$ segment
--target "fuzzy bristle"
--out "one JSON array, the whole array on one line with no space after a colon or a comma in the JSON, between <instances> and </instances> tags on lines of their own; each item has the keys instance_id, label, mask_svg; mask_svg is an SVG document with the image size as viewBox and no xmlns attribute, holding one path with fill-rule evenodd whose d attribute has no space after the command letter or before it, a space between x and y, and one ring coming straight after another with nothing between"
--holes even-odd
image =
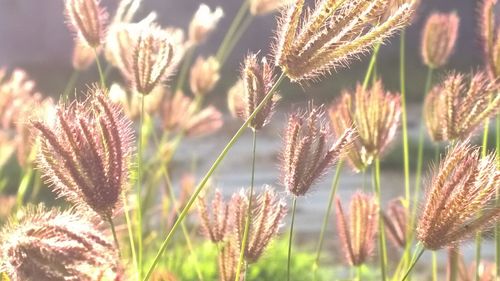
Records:
<instances>
[{"instance_id":1,"label":"fuzzy bristle","mask_svg":"<svg viewBox=\"0 0 500 281\"><path fill-rule=\"evenodd\" d=\"M80 39L92 48L96 48L100 46L105 36L105 25L108 15L105 9L100 4L100 0L65 0L65 10L69 25L77 34Z\"/></svg>"},{"instance_id":2,"label":"fuzzy bristle","mask_svg":"<svg viewBox=\"0 0 500 281\"><path fill-rule=\"evenodd\" d=\"M458 35L459 21L458 15L454 12L448 14L442 13L433 13L427 20L423 31L421 52L424 63L431 68L438 68L444 66L448 61L454 49Z\"/></svg>"}]
</instances>

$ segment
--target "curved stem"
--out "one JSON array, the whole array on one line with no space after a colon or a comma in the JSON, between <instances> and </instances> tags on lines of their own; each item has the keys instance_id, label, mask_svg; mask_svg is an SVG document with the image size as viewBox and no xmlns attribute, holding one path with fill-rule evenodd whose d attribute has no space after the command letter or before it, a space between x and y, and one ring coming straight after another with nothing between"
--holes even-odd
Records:
<instances>
[{"instance_id":1,"label":"curved stem","mask_svg":"<svg viewBox=\"0 0 500 281\"><path fill-rule=\"evenodd\" d=\"M418 243L417 242L417 247L414 252L413 256L407 271L401 280L402 281L406 280L420 258L423 254L425 250L425 249L422 244Z\"/></svg>"},{"instance_id":2,"label":"curved stem","mask_svg":"<svg viewBox=\"0 0 500 281\"><path fill-rule=\"evenodd\" d=\"M254 180L255 176L255 166L256 150L256 146L257 134L255 129L253 129L252 154L251 182L250 187L249 201L248 206L244 230L243 237L241 245L239 259L238 263L235 277L235 281L240 281L240 274L242 265L244 262L244 254L246 249L249 232L251 217L252 206L253 200Z\"/></svg>"},{"instance_id":3,"label":"curved stem","mask_svg":"<svg viewBox=\"0 0 500 281\"><path fill-rule=\"evenodd\" d=\"M387 265L387 258L386 243L384 227L384 219L379 219L379 236L378 234L379 241L380 267L383 281L387 280L387 275L386 271ZM380 185L380 161L378 157L375 160L375 164L373 172L374 182L374 186L375 192L380 209L382 205Z\"/></svg>"},{"instance_id":4,"label":"curved stem","mask_svg":"<svg viewBox=\"0 0 500 281\"><path fill-rule=\"evenodd\" d=\"M432 281L438 281L437 276L438 267L437 262L437 254L434 250L432 253Z\"/></svg>"},{"instance_id":5,"label":"curved stem","mask_svg":"<svg viewBox=\"0 0 500 281\"><path fill-rule=\"evenodd\" d=\"M326 229L328 225L329 217L333 203L334 198L337 190L341 172L343 165L342 159L337 165L334 177L332 182L330 195L329 196L327 209L323 219L323 223L321 229L318 243L316 251L316 256L313 267L313 280L316 280L317 276L317 271L319 267L319 262L322 248L324 240L324 236Z\"/></svg>"},{"instance_id":6,"label":"curved stem","mask_svg":"<svg viewBox=\"0 0 500 281\"><path fill-rule=\"evenodd\" d=\"M94 48L95 58L98 69L100 79L101 87L104 89L106 86L105 78L101 65L99 57L99 55L96 48Z\"/></svg>"},{"instance_id":7,"label":"curved stem","mask_svg":"<svg viewBox=\"0 0 500 281\"><path fill-rule=\"evenodd\" d=\"M121 254L118 237L117 236L114 224L112 219L111 216L107 215L106 218L110 226L112 233L115 244L116 247L118 252L119 258L121 258Z\"/></svg>"},{"instance_id":8,"label":"curved stem","mask_svg":"<svg viewBox=\"0 0 500 281\"><path fill-rule=\"evenodd\" d=\"M290 277L291 271L290 272L291 266L291 254L292 250L293 234L294 225L295 217L296 210L297 196L294 196L293 198L292 209L292 214L290 230L289 236L288 247L287 269L287 281L290 281Z\"/></svg>"},{"instance_id":9,"label":"curved stem","mask_svg":"<svg viewBox=\"0 0 500 281\"><path fill-rule=\"evenodd\" d=\"M248 14L242 22L240 26L231 38L230 42L229 42L227 47L224 52L224 53L220 55L222 56L219 61L220 65L223 65L242 36L248 28L253 19L254 18L252 14Z\"/></svg>"},{"instance_id":10,"label":"curved stem","mask_svg":"<svg viewBox=\"0 0 500 281\"><path fill-rule=\"evenodd\" d=\"M242 125L221 152L201 181L196 188L193 194L190 198L170 231L162 243L152 264L149 268L147 273L143 280L148 280L159 261L160 258L173 237L173 233L177 230L183 220L198 197L199 194L204 188L211 176L225 157L229 151L241 136L253 119L258 113L273 96L273 94L277 89L286 76L283 72L274 85L254 111Z\"/></svg>"},{"instance_id":11,"label":"curved stem","mask_svg":"<svg viewBox=\"0 0 500 281\"><path fill-rule=\"evenodd\" d=\"M245 15L246 14L250 4L250 0L244 0L243 4L241 5L226 34L216 54L216 58L220 63L225 55L226 57L226 52L228 52L228 47L232 38L240 25Z\"/></svg>"},{"instance_id":12,"label":"curved stem","mask_svg":"<svg viewBox=\"0 0 500 281\"><path fill-rule=\"evenodd\" d=\"M139 269L137 261L137 257L135 247L135 245L133 233L133 229L129 214L127 199L124 193L122 193L122 199L124 206L124 210L128 233L130 246L132 257L133 262L138 274L140 270ZM137 276L139 281L140 280L139 276Z\"/></svg>"},{"instance_id":13,"label":"curved stem","mask_svg":"<svg viewBox=\"0 0 500 281\"><path fill-rule=\"evenodd\" d=\"M366 89L370 80L371 74L373 73L376 63L378 54L381 44L381 42L378 42L375 46L365 75L363 83L363 89Z\"/></svg>"},{"instance_id":14,"label":"curved stem","mask_svg":"<svg viewBox=\"0 0 500 281\"><path fill-rule=\"evenodd\" d=\"M136 235L138 240L138 253L137 257L138 259L139 273L139 277L142 278L142 265L143 247L142 234L143 230L142 213L142 176L142 169L143 147L143 134L144 112L144 104L145 96L140 93L141 99L141 107L139 129L139 138L137 162L138 162L137 169L137 207L138 205L137 214L138 224L137 231Z\"/></svg>"}]
</instances>

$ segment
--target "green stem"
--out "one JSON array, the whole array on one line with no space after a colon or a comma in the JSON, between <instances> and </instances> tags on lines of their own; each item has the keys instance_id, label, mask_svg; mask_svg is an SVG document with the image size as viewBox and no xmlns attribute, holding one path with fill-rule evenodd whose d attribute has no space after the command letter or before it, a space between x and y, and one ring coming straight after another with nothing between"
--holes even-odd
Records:
<instances>
[{"instance_id":1,"label":"green stem","mask_svg":"<svg viewBox=\"0 0 500 281\"><path fill-rule=\"evenodd\" d=\"M362 281L362 265L358 265L360 266L356 266L356 280L358 281Z\"/></svg>"},{"instance_id":2,"label":"green stem","mask_svg":"<svg viewBox=\"0 0 500 281\"><path fill-rule=\"evenodd\" d=\"M475 253L475 279L476 281L480 280L480 272L481 252L482 236L482 232L478 232L476 235L475 244L476 244ZM482 144L481 153L481 157L486 157L487 153L488 138L489 124L489 119L486 119L484 125L483 137Z\"/></svg>"},{"instance_id":3,"label":"green stem","mask_svg":"<svg viewBox=\"0 0 500 281\"><path fill-rule=\"evenodd\" d=\"M250 0L244 0L243 4L241 5L226 34L216 54L216 58L220 63L228 51L228 48L231 40L238 28L248 10L250 4Z\"/></svg>"},{"instance_id":4,"label":"green stem","mask_svg":"<svg viewBox=\"0 0 500 281\"><path fill-rule=\"evenodd\" d=\"M116 247L118 252L119 258L121 258L121 254L118 237L117 236L114 224L112 219L111 216L107 215L106 218L110 226L112 233L115 244Z\"/></svg>"},{"instance_id":5,"label":"green stem","mask_svg":"<svg viewBox=\"0 0 500 281\"><path fill-rule=\"evenodd\" d=\"M78 77L80 73L78 70L74 70L69 79L67 83L61 96L63 99L67 100L68 98L68 96L71 90L74 86L78 79Z\"/></svg>"},{"instance_id":6,"label":"green stem","mask_svg":"<svg viewBox=\"0 0 500 281\"><path fill-rule=\"evenodd\" d=\"M185 82L187 78L188 74L189 67L191 63L194 54L195 46L190 46L186 51L180 71L178 77L175 88L174 95L180 90L182 90Z\"/></svg>"},{"instance_id":7,"label":"green stem","mask_svg":"<svg viewBox=\"0 0 500 281\"><path fill-rule=\"evenodd\" d=\"M96 62L98 69L100 79L101 87L104 89L106 86L105 78L101 65L99 57L99 55L96 48L94 48L94 50Z\"/></svg>"},{"instance_id":8,"label":"green stem","mask_svg":"<svg viewBox=\"0 0 500 281\"><path fill-rule=\"evenodd\" d=\"M386 243L384 227L384 222L381 218L379 221L379 236L378 234L379 242L380 263L380 267L383 281L387 280L387 275L386 271L387 265L387 256ZM374 184L375 192L379 206L382 206L381 192L380 187L380 161L378 157L375 160L375 164L373 176L374 178Z\"/></svg>"},{"instance_id":9,"label":"green stem","mask_svg":"<svg viewBox=\"0 0 500 281\"><path fill-rule=\"evenodd\" d=\"M127 199L124 193L122 193L122 199L124 206L124 210L128 233L130 246L132 257L133 262L138 274L139 274L139 267L137 261L137 257L135 247L135 246L132 223L130 219L128 204ZM138 280L140 280L140 276L137 276Z\"/></svg>"},{"instance_id":10,"label":"green stem","mask_svg":"<svg viewBox=\"0 0 500 281\"><path fill-rule=\"evenodd\" d=\"M288 247L287 269L287 281L290 281L291 269L291 254L292 250L293 234L294 225L296 209L297 200L297 196L294 196L293 198L292 209L292 214L290 230L289 236Z\"/></svg>"},{"instance_id":11,"label":"green stem","mask_svg":"<svg viewBox=\"0 0 500 281\"><path fill-rule=\"evenodd\" d=\"M332 183L331 187L331 191L328 200L328 204L326 212L324 216L322 225L320 233L319 240L316 251L316 257L313 266L313 280L316 280L317 276L317 271L319 267L320 256L324 240L324 235L326 231L328 225L329 217L337 189L343 164L341 159L337 165L334 177Z\"/></svg>"},{"instance_id":12,"label":"green stem","mask_svg":"<svg viewBox=\"0 0 500 281\"><path fill-rule=\"evenodd\" d=\"M412 229L416 218L416 214L419 197L420 193L421 185L421 178L423 162L423 153L424 143L425 127L423 123L423 118L421 118L421 123L419 131L418 146L418 152L416 169L415 182L415 190L414 192L411 216L411 223ZM427 76L424 91L424 99L427 94L430 88L432 81L433 68L428 68ZM423 107L422 110L423 113Z\"/></svg>"},{"instance_id":13,"label":"green stem","mask_svg":"<svg viewBox=\"0 0 500 281\"><path fill-rule=\"evenodd\" d=\"M251 217L254 185L255 171L256 145L257 135L255 128L253 129L252 153L252 158L251 179L250 190L248 207L247 211L244 231L240 251L239 259L238 263L235 277L235 281L240 281L240 274L242 265L244 262L244 255L247 243L249 232Z\"/></svg>"},{"instance_id":14,"label":"green stem","mask_svg":"<svg viewBox=\"0 0 500 281\"><path fill-rule=\"evenodd\" d=\"M139 277L142 278L143 271L142 268L143 247L142 234L143 230L142 211L142 169L143 147L143 132L144 114L145 95L139 94L141 97L141 107L139 127L139 136L137 166L137 200L137 216L138 222L137 233L136 233L138 241L138 252L137 254L139 270Z\"/></svg>"},{"instance_id":15,"label":"green stem","mask_svg":"<svg viewBox=\"0 0 500 281\"><path fill-rule=\"evenodd\" d=\"M211 176L225 157L229 151L241 136L253 119L273 96L273 94L277 89L286 76L283 72L274 85L254 111L242 125L221 152L201 181L196 188L193 194L190 198L171 229L162 243L153 262L150 267L144 279L144 281L148 280L159 261L159 260L172 238L175 232L188 213L191 207L197 199L199 194L204 188Z\"/></svg>"},{"instance_id":16,"label":"green stem","mask_svg":"<svg viewBox=\"0 0 500 281\"><path fill-rule=\"evenodd\" d=\"M363 83L363 89L366 89L370 80L371 75L374 70L377 59L377 56L380 48L381 42L378 42L375 46L365 75Z\"/></svg>"},{"instance_id":17,"label":"green stem","mask_svg":"<svg viewBox=\"0 0 500 281\"><path fill-rule=\"evenodd\" d=\"M432 281L436 281L438 280L437 277L438 266L437 263L437 254L434 250L432 253Z\"/></svg>"},{"instance_id":18,"label":"green stem","mask_svg":"<svg viewBox=\"0 0 500 281\"><path fill-rule=\"evenodd\" d=\"M410 273L413 269L420 258L423 254L425 250L425 249L421 243L417 243L417 247L415 250L409 266L405 274L401 280L401 281L405 281L408 277Z\"/></svg>"},{"instance_id":19,"label":"green stem","mask_svg":"<svg viewBox=\"0 0 500 281\"><path fill-rule=\"evenodd\" d=\"M224 64L239 40L240 40L243 35L248 28L254 17L250 14L248 14L243 21L237 30L231 38L230 43L229 41L228 45L219 61L220 65Z\"/></svg>"}]
</instances>

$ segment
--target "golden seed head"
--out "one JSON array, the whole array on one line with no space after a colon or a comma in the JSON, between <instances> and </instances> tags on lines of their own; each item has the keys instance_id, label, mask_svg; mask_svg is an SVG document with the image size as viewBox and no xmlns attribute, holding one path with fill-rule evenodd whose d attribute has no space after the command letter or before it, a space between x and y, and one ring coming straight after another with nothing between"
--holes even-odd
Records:
<instances>
[{"instance_id":1,"label":"golden seed head","mask_svg":"<svg viewBox=\"0 0 500 281\"><path fill-rule=\"evenodd\" d=\"M189 25L189 41L191 44L196 45L203 43L214 30L216 27L219 21L223 16L223 11L221 7L217 7L212 13L210 7L205 4L200 4L200 5Z\"/></svg>"},{"instance_id":2,"label":"golden seed head","mask_svg":"<svg viewBox=\"0 0 500 281\"><path fill-rule=\"evenodd\" d=\"M444 66L448 61L454 49L458 35L459 23L459 18L456 12L453 12L448 14L442 13L433 13L426 21L422 36L422 48L421 52L424 63L431 68L438 68Z\"/></svg>"},{"instance_id":3,"label":"golden seed head","mask_svg":"<svg viewBox=\"0 0 500 281\"><path fill-rule=\"evenodd\" d=\"M406 247L407 228L408 218L407 209L403 206L402 202L403 198L399 198L390 201L386 211L382 213L382 217L384 221L386 233L395 246L402 249Z\"/></svg>"},{"instance_id":4,"label":"golden seed head","mask_svg":"<svg viewBox=\"0 0 500 281\"><path fill-rule=\"evenodd\" d=\"M0 271L7 273L11 281L53 281L76 280L90 281L121 280L121 270L114 246L108 236L99 231L89 217L73 212L61 212L56 209L47 209L42 206L35 208L22 209L20 217L14 218L3 228L0 241Z\"/></svg>"},{"instance_id":5,"label":"golden seed head","mask_svg":"<svg viewBox=\"0 0 500 281\"><path fill-rule=\"evenodd\" d=\"M296 112L290 115L284 137L284 143L281 158L282 182L288 192L296 196L304 196L310 189L323 175L331 167L335 164L356 139L355 129L349 128L343 131L339 136L336 142L332 144L332 135L324 119L324 107L312 107L308 112Z\"/></svg>"},{"instance_id":6,"label":"golden seed head","mask_svg":"<svg viewBox=\"0 0 500 281\"><path fill-rule=\"evenodd\" d=\"M208 106L202 109L199 108L199 104L179 91L175 94L169 93L166 94L161 108L162 121L162 125L165 131L183 133L189 137L197 137L213 133L223 126L223 122L222 117L222 113L213 106Z\"/></svg>"},{"instance_id":7,"label":"golden seed head","mask_svg":"<svg viewBox=\"0 0 500 281\"><path fill-rule=\"evenodd\" d=\"M500 78L500 29L496 26L495 17L495 8L498 0L484 0L480 1L479 12L479 23L480 39L483 50L484 61L489 75L491 79L496 79Z\"/></svg>"},{"instance_id":8,"label":"golden seed head","mask_svg":"<svg viewBox=\"0 0 500 281\"><path fill-rule=\"evenodd\" d=\"M287 212L286 204L275 191L272 187L265 185L262 192L258 194L253 194L252 199L248 237L247 243L244 252L245 261L250 264L257 262L273 238L275 238ZM235 234L238 245L242 245L243 238L246 221L249 205L249 195L243 190L238 193L234 194L231 203L231 212L234 216L232 221Z\"/></svg>"},{"instance_id":9,"label":"golden seed head","mask_svg":"<svg viewBox=\"0 0 500 281\"><path fill-rule=\"evenodd\" d=\"M75 42L75 45L73 50L72 63L74 69L79 71L83 71L87 69L94 63L95 59L95 53L94 49L83 43L79 40Z\"/></svg>"},{"instance_id":10,"label":"golden seed head","mask_svg":"<svg viewBox=\"0 0 500 281\"><path fill-rule=\"evenodd\" d=\"M332 104L329 109L329 115L333 130L337 135L342 133L344 130L353 126L359 136L347 153L348 161L356 172L362 171L371 164L376 157L380 157L394 138L398 127L401 113L400 96L385 91L383 87L382 82L379 80L374 83L370 89L365 89L358 84L354 93L345 91L336 103Z\"/></svg>"},{"instance_id":11,"label":"golden seed head","mask_svg":"<svg viewBox=\"0 0 500 281\"><path fill-rule=\"evenodd\" d=\"M271 89L275 82L274 68L264 57L259 64L256 54L249 54L246 58L242 67L241 75L242 87L242 91L238 92L242 107L241 110L237 111L237 115L244 120L248 119L267 94ZM274 111L274 107L279 97L275 92L273 96L250 122L249 126L255 130L258 130L265 126L269 121Z\"/></svg>"},{"instance_id":12,"label":"golden seed head","mask_svg":"<svg viewBox=\"0 0 500 281\"><path fill-rule=\"evenodd\" d=\"M349 218L346 218L342 205L338 196L335 200L336 208L336 216L337 230L343 251L349 264L354 266L358 266L366 262L369 257L373 254L379 216L378 213L379 207L374 197L360 192L356 192L351 199Z\"/></svg>"},{"instance_id":13,"label":"golden seed head","mask_svg":"<svg viewBox=\"0 0 500 281\"><path fill-rule=\"evenodd\" d=\"M238 79L234 85L229 89L227 97L227 103L229 111L234 118L239 117L243 115L245 110L245 103L244 99L245 91L244 85L242 79Z\"/></svg>"},{"instance_id":14,"label":"golden seed head","mask_svg":"<svg viewBox=\"0 0 500 281\"><path fill-rule=\"evenodd\" d=\"M497 92L499 88L497 82L492 82L484 72L478 72L467 76L453 72L448 75L428 93L424 105L424 116L428 131L433 141L452 141L469 137L486 119L497 113L500 107L500 96Z\"/></svg>"},{"instance_id":15,"label":"golden seed head","mask_svg":"<svg viewBox=\"0 0 500 281\"><path fill-rule=\"evenodd\" d=\"M40 147L37 166L41 171L44 178L51 184L58 195L79 206L89 208L104 218L109 219L113 214L120 202L120 194L127 187L129 180L129 166L132 155L133 132L130 120L125 117L121 108L111 103L104 89L93 87L88 90L86 100L82 102L76 101L68 105L60 104L57 109L56 118L52 124L41 121L32 121L32 130L40 136Z\"/></svg>"},{"instance_id":16,"label":"golden seed head","mask_svg":"<svg viewBox=\"0 0 500 281\"><path fill-rule=\"evenodd\" d=\"M372 1L360 0L345 1L327 0L317 1L316 8L310 12L303 12L305 0L296 0L283 10L278 28L276 41L274 49L275 62L292 81L299 82L306 80L316 80L326 73L330 72L338 67L347 65L350 59L368 51L375 44L387 38L397 30L409 24L414 10L414 2L401 4L384 22L379 20L382 13L386 12L392 0L376 0Z\"/></svg>"},{"instance_id":17,"label":"golden seed head","mask_svg":"<svg viewBox=\"0 0 500 281\"><path fill-rule=\"evenodd\" d=\"M224 201L221 192L217 189L215 192L214 198L211 202L210 208L207 208L207 204L205 196L200 197L198 201L198 210L202 228L204 235L214 243L218 243L224 240L229 232L228 224L229 218L229 203Z\"/></svg>"},{"instance_id":18,"label":"golden seed head","mask_svg":"<svg viewBox=\"0 0 500 281\"><path fill-rule=\"evenodd\" d=\"M104 8L100 6L100 0L65 0L65 12L69 25L77 34L78 38L92 48L96 48L100 46L105 35L105 25L108 15Z\"/></svg>"},{"instance_id":19,"label":"golden seed head","mask_svg":"<svg viewBox=\"0 0 500 281\"><path fill-rule=\"evenodd\" d=\"M290 0L250 0L250 7L249 9L251 14L255 16L258 15L264 15L273 12L277 10L288 3L292 1Z\"/></svg>"},{"instance_id":20,"label":"golden seed head","mask_svg":"<svg viewBox=\"0 0 500 281\"><path fill-rule=\"evenodd\" d=\"M215 57L212 56L206 59L202 57L198 57L198 58L192 67L190 73L190 88L194 95L203 96L212 91L216 84L220 78L219 71L220 67L219 63Z\"/></svg>"},{"instance_id":21,"label":"golden seed head","mask_svg":"<svg viewBox=\"0 0 500 281\"><path fill-rule=\"evenodd\" d=\"M422 214L419 219L417 230L417 238L427 249L436 250L441 248L457 246L460 242L473 236L478 232L495 225L500 217L500 207L494 200L500 186L500 171L498 167L498 156L495 152L480 158L479 148L471 145L467 140L457 144L449 150L439 166L432 169L426 193L426 200Z\"/></svg>"},{"instance_id":22,"label":"golden seed head","mask_svg":"<svg viewBox=\"0 0 500 281\"><path fill-rule=\"evenodd\" d=\"M218 259L219 281L234 281L236 278L236 272L239 259L240 247L241 244L238 244L238 240L230 239L223 245L219 252ZM240 272L241 276L240 281L244 280L244 275L245 268L243 267Z\"/></svg>"}]
</instances>

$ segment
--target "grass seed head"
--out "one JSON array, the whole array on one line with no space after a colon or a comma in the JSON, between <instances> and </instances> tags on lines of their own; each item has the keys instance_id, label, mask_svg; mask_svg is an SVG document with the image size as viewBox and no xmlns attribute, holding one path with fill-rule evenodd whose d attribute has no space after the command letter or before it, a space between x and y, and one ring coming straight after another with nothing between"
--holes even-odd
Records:
<instances>
[{"instance_id":1,"label":"grass seed head","mask_svg":"<svg viewBox=\"0 0 500 281\"><path fill-rule=\"evenodd\" d=\"M65 11L69 26L77 33L78 38L92 48L96 48L101 45L105 34L105 25L108 15L104 8L100 6L100 0L65 0Z\"/></svg>"},{"instance_id":2,"label":"grass seed head","mask_svg":"<svg viewBox=\"0 0 500 281\"><path fill-rule=\"evenodd\" d=\"M207 204L206 200L204 196L199 198L198 202L198 206L199 216L201 220L201 224L204 235L208 238L214 243L218 243L224 240L229 232L228 221L229 223L229 203L224 201L220 190L216 190L214 197L211 203L210 209L207 208Z\"/></svg>"},{"instance_id":3,"label":"grass seed head","mask_svg":"<svg viewBox=\"0 0 500 281\"><path fill-rule=\"evenodd\" d=\"M445 247L456 247L460 242L497 223L500 216L500 208L494 200L500 186L500 171L498 167L498 154L492 153L483 158L480 157L479 148L471 145L467 140L457 144L448 151L444 159L440 162L439 166L432 169L426 193L426 201L418 223L417 232L417 238L427 249L436 250Z\"/></svg>"},{"instance_id":4,"label":"grass seed head","mask_svg":"<svg viewBox=\"0 0 500 281\"><path fill-rule=\"evenodd\" d=\"M495 8L498 0L484 0L479 2L479 31L480 39L483 50L484 62L485 62L487 71L491 79L496 79L500 78L500 29L496 26L495 17Z\"/></svg>"},{"instance_id":5,"label":"grass seed head","mask_svg":"<svg viewBox=\"0 0 500 281\"><path fill-rule=\"evenodd\" d=\"M384 221L386 231L390 239L396 247L403 249L406 247L407 227L408 220L408 216L406 208L402 205L402 198L391 200L388 206L386 211L382 213L382 217Z\"/></svg>"},{"instance_id":6,"label":"grass seed head","mask_svg":"<svg viewBox=\"0 0 500 281\"><path fill-rule=\"evenodd\" d=\"M296 112L290 115L284 137L284 141L281 164L282 176L282 181L288 192L296 196L304 196L310 189L322 176L328 169L338 161L343 154L352 144L356 138L355 129L349 128L340 133L336 142L332 144L332 135L327 124L324 119L324 107L312 107L306 112Z\"/></svg>"},{"instance_id":7,"label":"grass seed head","mask_svg":"<svg viewBox=\"0 0 500 281\"><path fill-rule=\"evenodd\" d=\"M82 102L76 101L68 105L62 104L58 106L55 122L51 124L38 121L32 121L33 131L39 133L41 148L38 154L38 167L41 171L43 176L53 187L57 194L75 204L88 207L106 219L112 216L120 201L119 195L127 186L129 179L129 167L132 154L133 131L130 120L125 118L121 108L111 103L103 89L96 87L91 87L87 93L87 99Z\"/></svg>"},{"instance_id":8,"label":"grass seed head","mask_svg":"<svg viewBox=\"0 0 500 281\"><path fill-rule=\"evenodd\" d=\"M219 71L220 67L219 63L215 57L210 57L206 59L202 57L199 57L194 64L191 69L190 74L190 88L194 95L203 96L212 91L218 81L219 81L220 77Z\"/></svg>"},{"instance_id":9,"label":"grass seed head","mask_svg":"<svg viewBox=\"0 0 500 281\"><path fill-rule=\"evenodd\" d=\"M348 263L353 266L358 266L366 262L369 257L373 254L375 243L375 236L377 232L377 228L379 216L378 213L379 207L374 197L360 192L356 192L351 199L349 219L346 217L341 203L338 197L335 199L337 220L336 219L339 238Z\"/></svg>"},{"instance_id":10,"label":"grass seed head","mask_svg":"<svg viewBox=\"0 0 500 281\"><path fill-rule=\"evenodd\" d=\"M455 47L458 35L459 23L459 18L456 12L453 12L448 14L444 13L433 13L426 21L422 36L422 47L421 52L424 63L431 68L440 68L446 64Z\"/></svg>"},{"instance_id":11,"label":"grass seed head","mask_svg":"<svg viewBox=\"0 0 500 281\"><path fill-rule=\"evenodd\" d=\"M194 45L198 45L204 42L208 37L215 29L218 23L224 14L222 8L218 7L213 11L211 11L210 7L205 4L200 4L200 5L189 25L189 30L188 34L190 44Z\"/></svg>"}]
</instances>

